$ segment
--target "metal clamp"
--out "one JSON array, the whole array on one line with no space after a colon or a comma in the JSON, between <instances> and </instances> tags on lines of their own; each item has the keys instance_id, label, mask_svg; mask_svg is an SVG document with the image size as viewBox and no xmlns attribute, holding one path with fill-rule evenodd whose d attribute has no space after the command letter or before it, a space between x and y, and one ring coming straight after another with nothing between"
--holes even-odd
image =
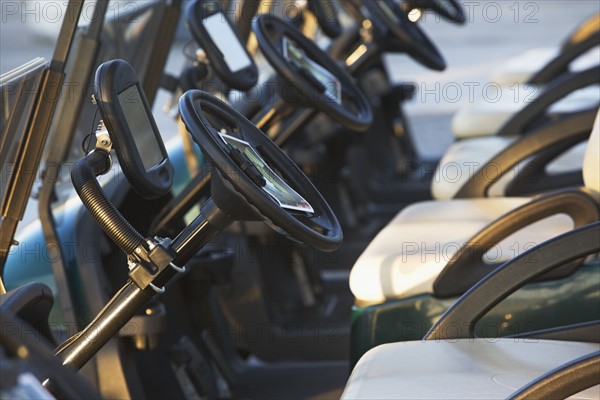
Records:
<instances>
[{"instance_id":1,"label":"metal clamp","mask_svg":"<svg viewBox=\"0 0 600 400\"><path fill-rule=\"evenodd\" d=\"M170 249L171 239L157 238L151 239L147 239L146 242L136 248L129 256L128 262L130 271L129 276L131 280L139 289L144 290L149 287L157 293L161 294L165 292L165 288L156 286L153 282L168 266L178 273L185 272L185 267L178 267L172 262L175 257L174 252Z\"/></svg>"},{"instance_id":2,"label":"metal clamp","mask_svg":"<svg viewBox=\"0 0 600 400\"><path fill-rule=\"evenodd\" d=\"M184 273L186 270L185 266L181 267L179 267L172 263L170 263L169 266L177 272L180 273Z\"/></svg>"},{"instance_id":3,"label":"metal clamp","mask_svg":"<svg viewBox=\"0 0 600 400\"><path fill-rule=\"evenodd\" d=\"M161 294L165 292L165 287L158 287L152 283L149 283L148 286L158 294ZM186 270L185 266L181 267L179 267L172 263L170 263L169 266L178 273L184 273Z\"/></svg>"},{"instance_id":4,"label":"metal clamp","mask_svg":"<svg viewBox=\"0 0 600 400\"><path fill-rule=\"evenodd\" d=\"M165 290L164 286L159 288L160 287L155 286L153 283L149 283L148 286L158 294L162 294L166 291Z\"/></svg>"},{"instance_id":5,"label":"metal clamp","mask_svg":"<svg viewBox=\"0 0 600 400\"><path fill-rule=\"evenodd\" d=\"M95 150L102 150L106 152L106 153L110 153L112 149L112 141L109 133L103 121L101 119L100 121L95 134L96 138L96 143Z\"/></svg>"}]
</instances>

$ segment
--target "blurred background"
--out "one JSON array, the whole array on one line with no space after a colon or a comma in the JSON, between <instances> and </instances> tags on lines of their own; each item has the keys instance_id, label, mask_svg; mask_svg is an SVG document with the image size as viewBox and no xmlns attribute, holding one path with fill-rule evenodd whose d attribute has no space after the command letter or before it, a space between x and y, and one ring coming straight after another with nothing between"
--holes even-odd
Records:
<instances>
[{"instance_id":1,"label":"blurred background","mask_svg":"<svg viewBox=\"0 0 600 400\"><path fill-rule=\"evenodd\" d=\"M584 18L600 11L600 2L596 0L542 0L536 1L520 0L480 1L462 0L469 21L463 26L448 23L432 13L426 13L421 17L420 24L445 57L448 67L443 73L427 70L405 55L389 54L386 59L391 76L396 81L411 81L417 83L419 91L407 105L405 110L416 137L417 146L422 155L437 159L451 143L450 122L452 114L460 107L469 102L473 93L480 94L494 69L508 59L531 48L538 47L558 46ZM38 55L50 60L59 30L64 7L65 0L31 0L23 1L1 0L0 5L0 73L5 73ZM180 27L167 67L169 73L178 74L184 61L183 48L191 38L186 29ZM155 113L158 124L166 139L175 132L174 121L161 110L170 97L168 93L161 92L155 104ZM125 10L133 0L119 0L109 5L115 10ZM26 220L35 214L35 207L29 205Z\"/></svg>"}]
</instances>

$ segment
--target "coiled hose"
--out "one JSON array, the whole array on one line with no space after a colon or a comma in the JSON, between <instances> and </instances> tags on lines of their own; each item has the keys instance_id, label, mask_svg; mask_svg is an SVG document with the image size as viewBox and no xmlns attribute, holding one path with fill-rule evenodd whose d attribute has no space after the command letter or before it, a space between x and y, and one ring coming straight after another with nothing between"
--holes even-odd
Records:
<instances>
[{"instance_id":1,"label":"coiled hose","mask_svg":"<svg viewBox=\"0 0 600 400\"><path fill-rule=\"evenodd\" d=\"M94 151L83 158L77 161L74 167L71 171L71 179L77 193L85 206L102 229L113 242L127 254L133 253L136 248L144 243L144 239L127 221L115 207L107 198L103 190L96 179L97 176L104 173L109 169L110 165L109 155L102 151Z\"/></svg>"}]
</instances>

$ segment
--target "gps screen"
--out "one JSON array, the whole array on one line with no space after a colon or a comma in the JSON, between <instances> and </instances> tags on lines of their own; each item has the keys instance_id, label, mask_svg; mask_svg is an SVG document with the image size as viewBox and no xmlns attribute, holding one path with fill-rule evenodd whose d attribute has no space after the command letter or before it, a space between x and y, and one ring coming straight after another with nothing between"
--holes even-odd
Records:
<instances>
[{"instance_id":1,"label":"gps screen","mask_svg":"<svg viewBox=\"0 0 600 400\"><path fill-rule=\"evenodd\" d=\"M219 133L224 142L236 148L246 155L253 165L258 169L265 179L266 184L263 188L282 208L310 213L314 213L312 206L299 194L294 190L284 181L266 164L262 158L249 143L231 136L225 134Z\"/></svg>"},{"instance_id":2,"label":"gps screen","mask_svg":"<svg viewBox=\"0 0 600 400\"><path fill-rule=\"evenodd\" d=\"M118 99L124 114L139 154L143 162L144 168L149 169L164 160L164 156L161 152L155 133L150 121L138 90L137 85L132 85L118 94Z\"/></svg>"},{"instance_id":3,"label":"gps screen","mask_svg":"<svg viewBox=\"0 0 600 400\"><path fill-rule=\"evenodd\" d=\"M211 38L222 54L231 72L236 72L253 65L245 50L240 43L238 38L232 30L224 15L219 12L204 19L203 23Z\"/></svg>"},{"instance_id":4,"label":"gps screen","mask_svg":"<svg viewBox=\"0 0 600 400\"><path fill-rule=\"evenodd\" d=\"M283 40L283 53L286 60L293 64L296 68L303 69L309 73L322 84L325 89L325 95L339 104L341 104L341 85L339 80L327 70L310 59L303 50L298 47L291 41L284 37Z\"/></svg>"}]
</instances>

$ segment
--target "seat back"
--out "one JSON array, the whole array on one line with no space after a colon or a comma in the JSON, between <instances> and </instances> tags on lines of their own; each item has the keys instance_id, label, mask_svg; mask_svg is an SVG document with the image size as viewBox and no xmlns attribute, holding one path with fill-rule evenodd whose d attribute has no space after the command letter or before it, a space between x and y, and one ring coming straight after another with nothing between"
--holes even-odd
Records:
<instances>
[{"instance_id":1,"label":"seat back","mask_svg":"<svg viewBox=\"0 0 600 400\"><path fill-rule=\"evenodd\" d=\"M598 114L597 114L592 132L588 142L583 164L583 177L586 188L592 192L596 199L600 202L600 109Z\"/></svg>"},{"instance_id":2,"label":"seat back","mask_svg":"<svg viewBox=\"0 0 600 400\"><path fill-rule=\"evenodd\" d=\"M569 71L569 66L573 64L576 60L583 61L584 65L597 65L597 48L600 44L600 13L596 13L581 23L562 45L559 54L550 61L530 78L529 83L539 85L548 83Z\"/></svg>"},{"instance_id":3,"label":"seat back","mask_svg":"<svg viewBox=\"0 0 600 400\"><path fill-rule=\"evenodd\" d=\"M586 40L588 40L595 35L597 37L600 31L600 13L595 13L589 17L579 24L576 28L562 44L561 47L561 51L568 51L570 47L575 46Z\"/></svg>"}]
</instances>

